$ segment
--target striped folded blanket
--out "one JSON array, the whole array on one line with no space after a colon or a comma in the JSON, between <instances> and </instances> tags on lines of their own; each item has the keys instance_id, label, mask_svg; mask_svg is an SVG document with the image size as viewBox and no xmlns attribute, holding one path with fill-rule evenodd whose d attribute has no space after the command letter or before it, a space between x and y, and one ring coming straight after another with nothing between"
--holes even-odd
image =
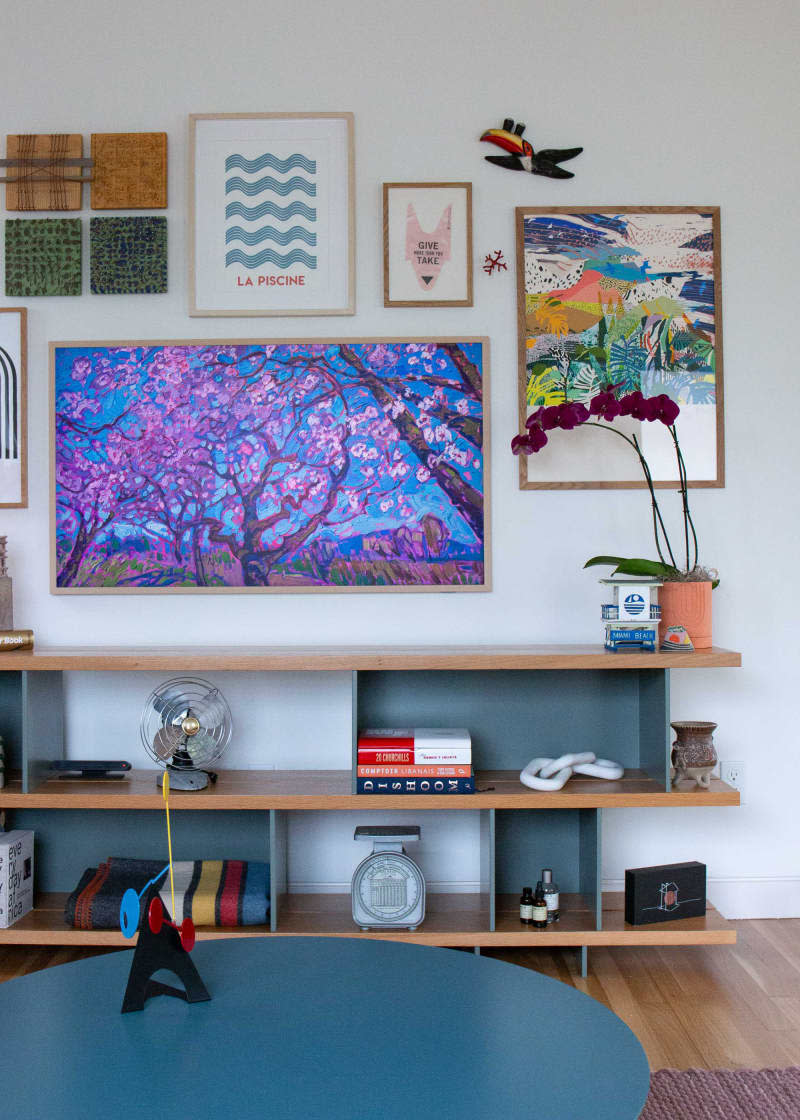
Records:
<instances>
[{"instance_id":1,"label":"striped folded blanket","mask_svg":"<svg viewBox=\"0 0 800 1120\"><path fill-rule=\"evenodd\" d=\"M74 891L68 896L64 913L66 924L79 929L118 929L121 900L127 888L141 892L151 880L159 881L160 896L166 910L178 925L189 916L196 926L212 926L229 927L266 924L269 912L269 863L228 860L182 861L173 863L174 895L174 914L169 872L163 861L141 860L111 857L95 868L87 868Z\"/></svg>"}]
</instances>

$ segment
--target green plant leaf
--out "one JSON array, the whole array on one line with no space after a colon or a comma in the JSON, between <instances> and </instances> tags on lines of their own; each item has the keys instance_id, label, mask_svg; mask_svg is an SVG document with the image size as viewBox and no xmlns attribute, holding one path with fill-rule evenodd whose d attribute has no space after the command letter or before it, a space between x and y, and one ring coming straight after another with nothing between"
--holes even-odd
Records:
<instances>
[{"instance_id":1,"label":"green plant leaf","mask_svg":"<svg viewBox=\"0 0 800 1120\"><path fill-rule=\"evenodd\" d=\"M660 562L639 558L631 558L620 562L612 574L672 578L680 576L681 572L676 567Z\"/></svg>"},{"instance_id":2,"label":"green plant leaf","mask_svg":"<svg viewBox=\"0 0 800 1120\"><path fill-rule=\"evenodd\" d=\"M600 565L610 565L614 566L625 562L625 558L617 556L608 556L603 555L590 558L584 565L584 568Z\"/></svg>"},{"instance_id":3,"label":"green plant leaf","mask_svg":"<svg viewBox=\"0 0 800 1120\"><path fill-rule=\"evenodd\" d=\"M667 564L642 558L627 558L616 556L595 556L585 563L584 568L599 565L609 565L614 567L613 575L619 574L626 575L675 578L681 574L679 569Z\"/></svg>"}]
</instances>

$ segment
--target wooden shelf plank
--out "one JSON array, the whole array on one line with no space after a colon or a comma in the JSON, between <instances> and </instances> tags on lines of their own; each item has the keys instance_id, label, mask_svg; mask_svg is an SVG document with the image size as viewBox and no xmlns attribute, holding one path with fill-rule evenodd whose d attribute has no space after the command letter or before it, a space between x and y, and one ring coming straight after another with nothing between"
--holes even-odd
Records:
<instances>
[{"instance_id":1,"label":"wooden shelf plank","mask_svg":"<svg viewBox=\"0 0 800 1120\"><path fill-rule=\"evenodd\" d=\"M378 937L430 945L473 946L488 932L490 905L488 893L428 893L426 900L426 916L422 925L415 931L404 929L363 931L353 922L351 898L349 894L287 894L282 896L279 907L278 935L291 936L344 936L368 939Z\"/></svg>"},{"instance_id":2,"label":"wooden shelf plank","mask_svg":"<svg viewBox=\"0 0 800 1120\"><path fill-rule=\"evenodd\" d=\"M20 651L0 654L0 669L41 670L152 671L279 671L418 670L451 669L455 670L530 669L548 670L739 667L742 654L717 647L689 652L645 653L640 651L611 653L599 645L585 645L358 647L161 647L147 648L113 647L42 647L32 652Z\"/></svg>"},{"instance_id":3,"label":"wooden shelf plank","mask_svg":"<svg viewBox=\"0 0 800 1120\"><path fill-rule=\"evenodd\" d=\"M698 789L691 781L682 782L679 789L668 791L642 771L630 770L619 781L611 782L596 778L573 777L561 791L533 791L521 784L516 771L478 771L475 779L478 792L472 795L352 795L350 770L305 770L293 771L221 770L217 783L200 792L170 791L170 807L175 810L303 810L384 809L502 809L738 806L740 793L719 780L712 780L710 790ZM20 780L12 780L0 792L0 808L18 808L140 810L163 809L163 797L156 783L157 770L134 770L121 779L104 781L49 779L28 794L23 794Z\"/></svg>"},{"instance_id":4,"label":"wooden shelf plank","mask_svg":"<svg viewBox=\"0 0 800 1120\"><path fill-rule=\"evenodd\" d=\"M604 892L603 899L602 933L608 940L595 943L611 945L657 945L666 946L736 944L736 928L720 915L714 907L707 903L707 913L701 917L679 919L642 925L630 925L624 921L624 894L620 892Z\"/></svg>"},{"instance_id":5,"label":"wooden shelf plank","mask_svg":"<svg viewBox=\"0 0 800 1120\"><path fill-rule=\"evenodd\" d=\"M705 916L632 927L624 922L624 895L612 893L603 896L603 928L596 931L592 914L580 895L562 895L562 919L543 930L530 930L519 922L518 896L500 895L497 899L496 931L489 932L489 896L485 893L428 894L426 918L418 930L360 931L352 919L350 894L291 894L282 896L279 911L279 930L273 935L266 926L227 928L197 927L198 940L274 936L340 936L397 940L420 944L457 947L490 946L550 947L555 946L678 946L735 944L737 931L710 905ZM36 908L8 930L0 930L0 945L25 945L131 947L136 943L114 930L75 930L64 923L63 915L66 893L40 894Z\"/></svg>"}]
</instances>

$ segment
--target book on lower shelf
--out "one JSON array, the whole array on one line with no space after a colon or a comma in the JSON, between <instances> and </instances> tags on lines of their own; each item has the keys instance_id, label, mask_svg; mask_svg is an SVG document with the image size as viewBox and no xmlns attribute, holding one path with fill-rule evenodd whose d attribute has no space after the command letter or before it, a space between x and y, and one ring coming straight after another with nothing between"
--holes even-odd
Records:
<instances>
[{"instance_id":1,"label":"book on lower shelf","mask_svg":"<svg viewBox=\"0 0 800 1120\"><path fill-rule=\"evenodd\" d=\"M357 746L358 766L452 766L471 767L472 761L471 735L467 728L436 728L420 727L395 729L367 729L359 732Z\"/></svg>"},{"instance_id":2,"label":"book on lower shelf","mask_svg":"<svg viewBox=\"0 0 800 1120\"><path fill-rule=\"evenodd\" d=\"M357 794L381 794L385 795L426 794L471 794L475 792L474 774L466 777L447 778L409 777L367 778L357 776Z\"/></svg>"},{"instance_id":3,"label":"book on lower shelf","mask_svg":"<svg viewBox=\"0 0 800 1120\"><path fill-rule=\"evenodd\" d=\"M7 832L0 833L0 929L7 929L32 909L33 903L33 867L34 853L33 849L34 833L30 830L15 830Z\"/></svg>"}]
</instances>

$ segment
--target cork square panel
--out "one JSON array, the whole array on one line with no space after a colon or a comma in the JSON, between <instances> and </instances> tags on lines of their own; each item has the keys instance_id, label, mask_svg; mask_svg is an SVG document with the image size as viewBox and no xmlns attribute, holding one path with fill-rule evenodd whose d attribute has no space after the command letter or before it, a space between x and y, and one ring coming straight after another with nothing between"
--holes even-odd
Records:
<instances>
[{"instance_id":1,"label":"cork square panel","mask_svg":"<svg viewBox=\"0 0 800 1120\"><path fill-rule=\"evenodd\" d=\"M7 219L5 223L5 295L16 297L61 296L76 296L81 294L81 218L69 219Z\"/></svg>"},{"instance_id":2,"label":"cork square panel","mask_svg":"<svg viewBox=\"0 0 800 1120\"><path fill-rule=\"evenodd\" d=\"M4 168L6 177L18 181L6 183L6 207L9 211L78 210L82 208L82 183L68 180L81 178L86 172L79 164L62 162L80 160L83 156L83 140L81 134L13 134L6 137L6 156L8 160L22 161L21 165Z\"/></svg>"},{"instance_id":3,"label":"cork square panel","mask_svg":"<svg viewBox=\"0 0 800 1120\"><path fill-rule=\"evenodd\" d=\"M91 208L95 210L120 209L158 209L167 207L167 133L112 133L114 134L91 134L91 152L94 162L91 192Z\"/></svg>"},{"instance_id":4,"label":"cork square panel","mask_svg":"<svg viewBox=\"0 0 800 1120\"><path fill-rule=\"evenodd\" d=\"M92 218L90 222L90 287L93 294L144 294L163 293L167 291L167 222L165 217L124 217Z\"/></svg>"}]
</instances>

